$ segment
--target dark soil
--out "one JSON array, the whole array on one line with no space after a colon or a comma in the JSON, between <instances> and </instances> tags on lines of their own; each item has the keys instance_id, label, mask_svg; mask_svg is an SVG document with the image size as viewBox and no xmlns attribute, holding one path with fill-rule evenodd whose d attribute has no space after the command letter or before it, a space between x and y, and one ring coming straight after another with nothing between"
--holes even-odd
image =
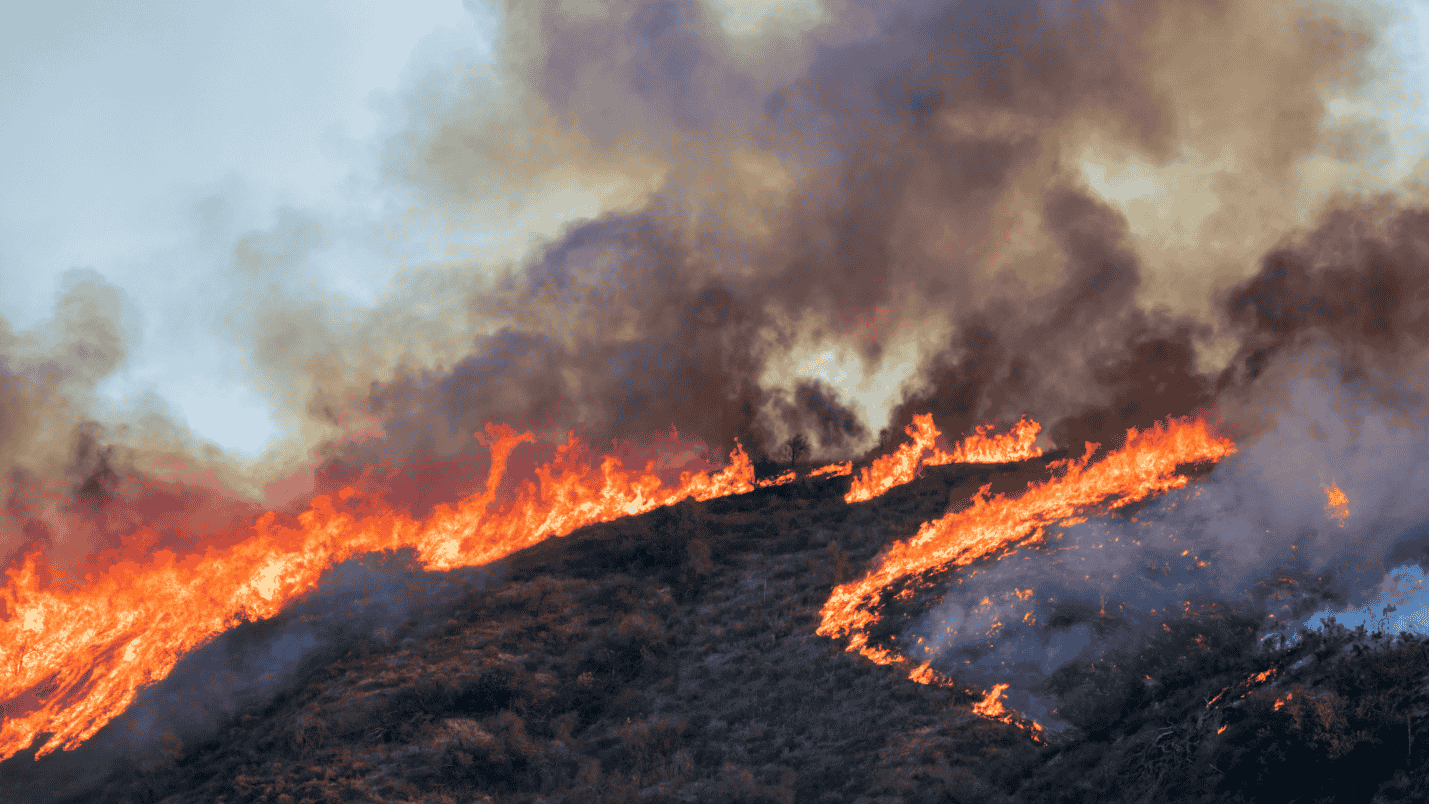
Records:
<instances>
[{"instance_id":1,"label":"dark soil","mask_svg":"<svg viewBox=\"0 0 1429 804\"><path fill-rule=\"evenodd\" d=\"M134 731L129 712L80 749L33 760L33 749L0 764L0 801L67 802L734 802L1282 802L1427 800L1428 645L1418 640L1335 630L1304 635L1295 646L1266 646L1257 638L1255 613L1226 610L1213 617L1175 623L1138 653L1094 666L1068 665L1052 681L1073 732L1051 745L1039 745L1014 726L973 716L969 690L912 684L902 669L873 664L814 632L832 584L858 577L881 549L989 484L1012 493L1045 476L1044 461L999 466L940 468L867 504L843 504L848 478L805 481L705 503L690 502L550 540L485 570L436 576L410 571L396 592L316 596L269 623L242 627L231 644L257 644L269 630L300 620L323 627L324 639L274 688L236 705L210 725L153 729L138 747L111 736ZM374 610L388 604L404 595L405 615L389 627L371 627ZM134 711L167 694L162 683L146 691ZM1278 671L1262 683L1246 679L1272 667Z\"/></svg>"}]
</instances>

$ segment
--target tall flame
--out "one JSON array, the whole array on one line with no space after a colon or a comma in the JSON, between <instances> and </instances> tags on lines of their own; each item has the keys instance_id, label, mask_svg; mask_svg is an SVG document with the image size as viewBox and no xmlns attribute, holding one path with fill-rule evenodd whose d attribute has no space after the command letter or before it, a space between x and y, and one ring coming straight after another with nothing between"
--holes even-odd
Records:
<instances>
[{"instance_id":1,"label":"tall flame","mask_svg":"<svg viewBox=\"0 0 1429 804\"><path fill-rule=\"evenodd\" d=\"M992 425L978 425L973 435L968 436L949 453L940 449L924 461L929 465L942 465L950 463L998 463L1024 460L1041 456L1042 450L1034 446L1041 429L1041 424L1024 416L1014 425L1009 433L991 436L993 429Z\"/></svg>"},{"instance_id":2,"label":"tall flame","mask_svg":"<svg viewBox=\"0 0 1429 804\"><path fill-rule=\"evenodd\" d=\"M850 503L865 501L882 494L894 487L912 481L921 465L942 465L950 463L995 463L1022 460L1042 455L1041 450L1033 445L1041 429L1041 424L1023 417L1008 434L991 435L993 428L989 425L981 425L950 452L938 448L935 443L941 432L933 423L931 414L917 414L904 432L913 440L901 446L891 454L878 458L854 480L844 500Z\"/></svg>"},{"instance_id":3,"label":"tall flame","mask_svg":"<svg viewBox=\"0 0 1429 804\"><path fill-rule=\"evenodd\" d=\"M1218 460L1235 450L1232 441L1212 435L1203 421L1175 420L1142 433L1129 429L1125 447L1091 464L1092 444L1083 460L1063 462L1064 474L1041 485L1032 485L1018 498L990 497L986 486L973 498L971 506L924 524L912 539L892 545L879 565L860 580L836 587L823 609L819 634L831 637L850 636L849 648L883 664L900 658L886 650L868 644L868 629L877 619L886 588L901 580L943 567L969 564L983 557L1040 539L1046 526L1104 505L1113 509L1186 484L1189 479L1176 472L1177 465Z\"/></svg>"},{"instance_id":4,"label":"tall flame","mask_svg":"<svg viewBox=\"0 0 1429 804\"><path fill-rule=\"evenodd\" d=\"M1000 699L1010 685L1005 683L999 683L989 690L982 701L973 705L973 709L976 714L992 719L1001 719L1010 714Z\"/></svg>"},{"instance_id":5,"label":"tall flame","mask_svg":"<svg viewBox=\"0 0 1429 804\"><path fill-rule=\"evenodd\" d=\"M28 747L39 732L54 732L36 756L76 747L129 706L143 686L165 678L183 655L240 622L272 616L294 597L315 588L325 570L347 559L371 552L413 548L425 568L439 570L489 563L552 536L562 536L588 524L644 512L688 498L704 500L754 489L752 462L737 444L728 467L713 473L683 473L677 486L666 487L648 464L644 472L625 470L615 456L591 464L584 444L571 434L549 463L536 469L536 480L522 482L506 504L498 506L496 497L512 450L535 437L501 425L488 425L483 440L493 454L485 490L451 506L440 506L422 523L375 500L362 499L352 488L318 498L292 523L271 512L257 519L249 537L231 546L188 557L161 550L141 561L120 561L73 590L41 588L40 554L28 554L21 565L7 570L8 583L0 592L0 667L5 670L0 695L6 716L0 727L0 760Z\"/></svg>"}]
</instances>

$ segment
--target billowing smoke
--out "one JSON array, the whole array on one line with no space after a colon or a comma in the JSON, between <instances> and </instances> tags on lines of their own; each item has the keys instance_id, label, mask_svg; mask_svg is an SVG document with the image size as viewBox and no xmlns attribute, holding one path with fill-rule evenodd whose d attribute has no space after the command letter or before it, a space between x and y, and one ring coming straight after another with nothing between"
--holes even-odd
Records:
<instances>
[{"instance_id":1,"label":"billowing smoke","mask_svg":"<svg viewBox=\"0 0 1429 804\"><path fill-rule=\"evenodd\" d=\"M214 325L252 358L247 379L272 401L288 434L263 479L198 446L155 405L126 428L101 424L95 387L125 359L124 299L95 278L76 277L42 332L0 335L0 457L6 503L0 531L6 557L40 545L69 579L89 564L238 537L263 500L302 504L304 495L356 481L418 514L473 491L484 477L485 451L472 434L493 420L535 430L542 444L517 449L513 471L572 428L597 446L679 430L682 447L720 457L738 438L757 459L784 460L797 438L815 461L854 457L887 445L915 413L931 412L945 433L1031 414L1060 446L1116 445L1127 427L1211 409L1247 439L1246 456L1299 415L1297 373L1327 364L1326 399L1369 394L1388 411L1412 410L1414 395L1394 379L1413 369L1422 337L1420 217L1409 189L1367 203L1351 198L1397 187L1385 134L1371 119L1335 110L1372 104L1396 65L1374 52L1382 8L1323 3L835 0L734 31L718 6L683 0L509 2L501 11L495 62L422 63L386 113L380 172L363 178L374 203L361 227L325 210L282 209L266 228L237 235L227 247ZM391 281L361 304L322 285L318 264L341 238L400 241ZM513 247L490 233L504 226L555 233ZM1313 338L1335 357L1306 363ZM1295 238L1333 209L1313 236ZM200 210L221 219L221 198Z\"/></svg>"},{"instance_id":2,"label":"billowing smoke","mask_svg":"<svg viewBox=\"0 0 1429 804\"><path fill-rule=\"evenodd\" d=\"M1011 704L1042 720L1054 705L1040 686L1061 668L1130 645L1169 619L1234 606L1290 620L1328 602L1358 604L1392 567L1421 561L1429 544L1425 422L1429 221L1418 185L1395 174L1387 133L1368 115L1398 68L1378 47L1389 10L1361 3L1230 0L829 0L734 31L718 5L690 0L508 1L501 10L495 59L416 63L403 93L386 105L378 172L352 180L368 193L348 211L287 208L214 248L214 327L248 357L244 378L273 404L287 438L255 469L198 443L155 402L115 425L98 388L123 362L138 325L121 294L93 275L72 274L49 324L21 334L0 323L0 559L43 548L57 582L165 547L185 555L243 536L256 513L354 482L417 515L479 489L489 458L474 433L495 420L538 434L511 456L515 478L572 429L599 448L718 460L738 439L758 461L854 459L893 446L915 414L930 412L947 435L1031 415L1056 446L1117 448L1127 428L1201 412L1237 436L1241 451L1190 490L1060 531L1046 545L948 577L946 596L913 627L937 668L970 682L1014 684ZM286 684L301 654L336 640L295 614L245 644L243 633L215 644L169 683L201 731L243 701ZM390 281L359 300L328 282L345 240L393 260ZM144 704L109 740L146 742L172 710ZM1347 494L1349 517L1327 516L1325 485ZM226 200L216 196L198 214L221 233ZM398 609L406 577L372 604Z\"/></svg>"},{"instance_id":3,"label":"billowing smoke","mask_svg":"<svg viewBox=\"0 0 1429 804\"><path fill-rule=\"evenodd\" d=\"M158 403L129 425L109 428L94 417L103 402L96 389L125 359L136 323L131 304L121 292L91 272L68 273L51 318L29 332L14 332L0 319L0 479L5 505L0 515L0 546L9 564L26 551L41 550L47 558L45 568L57 582L70 582L86 570L118 560L141 558L157 547L187 553L230 536L235 524L257 512L255 503L244 499L238 477L221 454L198 447L185 430L169 422Z\"/></svg>"},{"instance_id":4,"label":"billowing smoke","mask_svg":"<svg viewBox=\"0 0 1429 804\"><path fill-rule=\"evenodd\" d=\"M1031 413L1059 444L1117 443L1126 428L1211 407L1225 357L1241 349L1214 296L1296 225L1309 223L1337 169L1383 167L1383 138L1365 121L1337 121L1328 103L1368 91L1373 24L1331 4L826 2L812 18L731 34L714 7L695 2L517 3L504 9L498 63L488 71L460 65L434 71L416 85L384 154L388 179L446 224L489 213L494 198L525 209L538 189L564 185L605 193L609 208L498 271L453 269L428 276L361 331L362 349L330 347L319 358L303 357L303 342L344 343L343 338L289 337L270 372L301 372L333 423L362 419L365 436L331 441L325 477L343 481L370 466L425 466L420 500L450 497L481 458L470 433L495 418L557 438L573 427L597 444L674 427L722 453L737 437L758 457L786 456L789 439L803 435L817 459L841 458L886 446L918 412L931 412L947 432ZM1146 207L1112 201L1094 183L1110 166L1141 165L1173 186ZM254 326L283 332L300 316L277 293ZM423 315L453 322L415 342ZM395 354L395 369L362 361Z\"/></svg>"},{"instance_id":5,"label":"billowing smoke","mask_svg":"<svg viewBox=\"0 0 1429 804\"><path fill-rule=\"evenodd\" d=\"M1045 544L944 579L947 592L915 629L935 667L973 681L1012 683L1009 700L1029 714L1056 725L1049 680L1061 668L1114 659L1118 651L1135 651L1168 622L1222 618L1232 611L1260 619L1262 630L1293 632L1327 613L1361 607L1373 615L1359 620L1422 629L1422 596L1411 589L1416 568L1429 558L1429 412L1423 307L1426 258L1423 213L1389 211L1377 206L1336 211L1317 230L1267 255L1258 274L1225 294L1228 313L1243 330L1243 347L1226 371L1218 411L1223 424L1243 434L1238 449L1201 482L1110 517L1054 529Z\"/></svg>"}]
</instances>

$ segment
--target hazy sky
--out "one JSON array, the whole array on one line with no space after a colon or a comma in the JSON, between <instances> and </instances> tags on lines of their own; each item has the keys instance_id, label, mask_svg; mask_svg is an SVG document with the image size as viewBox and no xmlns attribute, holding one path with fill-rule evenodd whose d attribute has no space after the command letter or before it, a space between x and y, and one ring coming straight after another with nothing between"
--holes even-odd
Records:
<instances>
[{"instance_id":1,"label":"hazy sky","mask_svg":"<svg viewBox=\"0 0 1429 804\"><path fill-rule=\"evenodd\" d=\"M308 0L231 4L146 0L123 3L59 0L50 3L10 4L0 13L0 179L0 313L21 331L47 319L66 271L93 270L127 292L137 346L124 367L103 386L121 418L126 402L156 394L197 433L227 448L256 456L280 433L269 404L245 385L245 354L217 321L235 244L244 232L269 226L287 208L335 222L332 231L367 232L387 201L373 176L376 155L405 85L427 66L454 59L486 59L499 22L484 3L455 0ZM360 304L378 299L386 281L434 255L414 259L403 244L354 235L349 242L328 243L311 280ZM1422 72L1379 108L1347 111L1383 119L1394 137L1406 172L1424 151L1422 100L1429 88ZM1423 68L1428 16L1423 3L1400 0L1397 6L1410 12L1390 46L1412 53ZM725 10L730 27L750 26L775 0L729 2ZM1110 194L1150 191L1091 170L1089 179Z\"/></svg>"},{"instance_id":2,"label":"hazy sky","mask_svg":"<svg viewBox=\"0 0 1429 804\"><path fill-rule=\"evenodd\" d=\"M275 432L266 404L236 379L242 354L215 334L212 279L231 269L232 243L243 231L265 226L283 206L342 214L344 208L368 202L349 180L366 169L384 98L396 92L414 50L480 46L490 38L458 0L208 3L150 0L118 4L79 0L8 6L0 30L0 146L9 157L0 163L0 268L6 283L0 311L19 330L48 318L62 274L74 268L93 270L128 293L142 334L125 369L105 389L121 399L153 389L196 431L224 446L251 453L261 450ZM351 275L332 279L358 288L372 266L353 265Z\"/></svg>"}]
</instances>

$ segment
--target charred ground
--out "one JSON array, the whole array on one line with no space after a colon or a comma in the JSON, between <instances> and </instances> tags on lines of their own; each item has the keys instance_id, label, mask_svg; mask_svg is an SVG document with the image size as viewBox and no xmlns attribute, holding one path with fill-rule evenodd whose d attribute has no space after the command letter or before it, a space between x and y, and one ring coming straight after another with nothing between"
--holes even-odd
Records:
<instances>
[{"instance_id":1,"label":"charred ground","mask_svg":"<svg viewBox=\"0 0 1429 804\"><path fill-rule=\"evenodd\" d=\"M321 630L322 640L277 687L249 695L212 723L171 724L135 747L115 739L181 679L214 657L195 655L79 751L33 759L33 749L0 764L0 796L10 801L59 802L597 801L850 802L1353 801L1423 799L1429 778L1414 744L1428 710L1429 644L1333 629L1290 646L1262 644L1253 605L1174 623L1138 651L1096 665L1068 664L1051 679L1073 733L1040 746L1015 727L972 715L973 690L912 684L903 668L874 665L813 632L832 585L855 578L883 547L972 496L983 483L1011 493L1044 476L1051 456L1019 465L929 468L918 480L865 504L845 505L846 478L805 481L703 503L689 502L545 542L486 569L434 576L402 568L402 554L382 559L392 588L319 593L271 621L238 628L224 649L235 655L299 621ZM1262 684L1246 679L1274 669Z\"/></svg>"}]
</instances>

